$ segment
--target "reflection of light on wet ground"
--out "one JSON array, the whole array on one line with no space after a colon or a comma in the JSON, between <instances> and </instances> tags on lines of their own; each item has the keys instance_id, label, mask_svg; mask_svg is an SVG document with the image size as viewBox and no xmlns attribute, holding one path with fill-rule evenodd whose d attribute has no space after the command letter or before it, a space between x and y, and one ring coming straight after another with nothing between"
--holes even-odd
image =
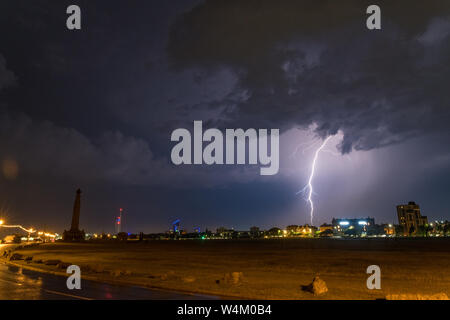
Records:
<instances>
[{"instance_id":1,"label":"reflection of light on wet ground","mask_svg":"<svg viewBox=\"0 0 450 320\"><path fill-rule=\"evenodd\" d=\"M50 275L51 274L40 273L17 267L3 264L0 264L0 300L5 299L11 300L15 299L20 300L53 299L51 300L74 299L81 299L85 300L98 299L120 299L124 300L129 299L153 299L158 300L178 299L182 300L201 299L216 299L216 297L209 296L182 294L167 291L153 290L137 287L132 287L111 285L87 280L82 280L82 290L68 290L66 284L66 277Z\"/></svg>"}]
</instances>

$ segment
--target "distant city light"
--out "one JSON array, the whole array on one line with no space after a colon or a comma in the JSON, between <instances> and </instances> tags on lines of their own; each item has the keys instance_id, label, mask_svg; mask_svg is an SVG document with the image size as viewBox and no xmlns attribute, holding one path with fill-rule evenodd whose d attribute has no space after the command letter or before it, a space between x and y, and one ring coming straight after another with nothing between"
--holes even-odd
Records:
<instances>
[{"instance_id":1,"label":"distant city light","mask_svg":"<svg viewBox=\"0 0 450 320\"><path fill-rule=\"evenodd\" d=\"M347 221L342 221L338 223L341 225L349 225L349 222Z\"/></svg>"},{"instance_id":2,"label":"distant city light","mask_svg":"<svg viewBox=\"0 0 450 320\"><path fill-rule=\"evenodd\" d=\"M367 225L367 222L365 221L359 221L358 224L361 225Z\"/></svg>"}]
</instances>

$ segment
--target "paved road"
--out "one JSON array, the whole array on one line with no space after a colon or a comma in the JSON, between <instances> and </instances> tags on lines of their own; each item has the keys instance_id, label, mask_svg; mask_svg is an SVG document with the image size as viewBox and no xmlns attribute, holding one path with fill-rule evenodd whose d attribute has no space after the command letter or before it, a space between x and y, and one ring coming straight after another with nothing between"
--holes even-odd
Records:
<instances>
[{"instance_id":1,"label":"paved road","mask_svg":"<svg viewBox=\"0 0 450 320\"><path fill-rule=\"evenodd\" d=\"M4 264L0 264L0 300L11 300L15 299L26 300L34 300L38 299L53 300L80 299L86 300L97 299L120 299L127 300L131 299L138 300L170 300L177 299L182 300L205 299L216 299L216 297L199 295L193 295L176 293L167 291L153 290L137 287L129 287L105 284L87 280L81 280L81 290L67 290L65 277L31 271L16 267Z\"/></svg>"}]
</instances>

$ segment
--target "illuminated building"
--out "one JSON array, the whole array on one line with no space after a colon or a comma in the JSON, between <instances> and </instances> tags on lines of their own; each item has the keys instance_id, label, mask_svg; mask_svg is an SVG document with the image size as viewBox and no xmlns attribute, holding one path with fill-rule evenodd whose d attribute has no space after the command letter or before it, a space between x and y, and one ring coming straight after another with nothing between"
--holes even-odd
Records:
<instances>
[{"instance_id":1,"label":"illuminated building","mask_svg":"<svg viewBox=\"0 0 450 320\"><path fill-rule=\"evenodd\" d=\"M391 236L395 234L395 227L391 224L385 224L383 225L382 225L384 232L386 235L390 235Z\"/></svg>"},{"instance_id":2,"label":"illuminated building","mask_svg":"<svg viewBox=\"0 0 450 320\"><path fill-rule=\"evenodd\" d=\"M233 237L234 231L233 229L228 229L224 227L220 227L216 229L216 233L218 237L227 239L231 239Z\"/></svg>"},{"instance_id":3,"label":"illuminated building","mask_svg":"<svg viewBox=\"0 0 450 320\"><path fill-rule=\"evenodd\" d=\"M333 231L333 225L324 223L325 224L323 224L319 227L319 231L322 232L329 230Z\"/></svg>"},{"instance_id":4,"label":"illuminated building","mask_svg":"<svg viewBox=\"0 0 450 320\"><path fill-rule=\"evenodd\" d=\"M300 236L309 236L314 234L317 229L316 227L305 224L306 225L301 226L303 225L297 226L299 225L290 225L286 227L286 230L289 235Z\"/></svg>"},{"instance_id":5,"label":"illuminated building","mask_svg":"<svg viewBox=\"0 0 450 320\"><path fill-rule=\"evenodd\" d=\"M398 220L400 225L403 226L404 234L405 235L411 234L415 234L421 227L425 227L428 223L427 216L422 216L419 205L412 201L405 205L398 205L397 210Z\"/></svg>"},{"instance_id":6,"label":"illuminated building","mask_svg":"<svg viewBox=\"0 0 450 320\"><path fill-rule=\"evenodd\" d=\"M335 233L353 233L354 235L365 234L371 227L375 226L375 222L374 218L366 217L368 218L358 218L344 219L340 219L332 218L332 225Z\"/></svg>"},{"instance_id":7,"label":"illuminated building","mask_svg":"<svg viewBox=\"0 0 450 320\"><path fill-rule=\"evenodd\" d=\"M307 236L311 236L316 232L317 228L313 226L307 224L303 226L300 226L300 230L302 235Z\"/></svg>"},{"instance_id":8,"label":"illuminated building","mask_svg":"<svg viewBox=\"0 0 450 320\"><path fill-rule=\"evenodd\" d=\"M301 233L300 226L296 225L290 225L286 227L286 230L289 235L296 235Z\"/></svg>"},{"instance_id":9,"label":"illuminated building","mask_svg":"<svg viewBox=\"0 0 450 320\"><path fill-rule=\"evenodd\" d=\"M180 232L180 225L181 221L180 219L176 219L176 220L172 222L172 232L175 234Z\"/></svg>"}]
</instances>

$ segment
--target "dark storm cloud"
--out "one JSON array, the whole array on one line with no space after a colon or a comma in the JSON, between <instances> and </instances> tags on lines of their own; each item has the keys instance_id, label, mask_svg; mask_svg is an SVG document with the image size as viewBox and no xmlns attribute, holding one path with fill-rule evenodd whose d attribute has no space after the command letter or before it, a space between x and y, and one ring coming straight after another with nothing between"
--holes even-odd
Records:
<instances>
[{"instance_id":1,"label":"dark storm cloud","mask_svg":"<svg viewBox=\"0 0 450 320\"><path fill-rule=\"evenodd\" d=\"M6 65L6 61L4 57L0 53L0 91L5 87L15 84L17 79L13 72L9 70L8 69Z\"/></svg>"},{"instance_id":2,"label":"dark storm cloud","mask_svg":"<svg viewBox=\"0 0 450 320\"><path fill-rule=\"evenodd\" d=\"M450 2L437 0L430 1L425 5L408 1L378 1L382 11L382 31L370 31L365 28L366 9L369 4L361 1L340 1L339 6L329 1L232 1L209 0L181 16L171 29L168 51L174 70L197 67L211 69L227 66L239 74L239 83L236 90L246 94L242 100L226 99L214 106L230 105L218 119L218 124L230 125L265 126L287 128L294 126L307 127L313 123L317 124L317 134L324 136L342 130L345 136L341 146L342 152L350 152L353 148L366 150L400 142L412 137L429 133L447 131L450 118L450 95L447 82L450 77Z\"/></svg>"},{"instance_id":3,"label":"dark storm cloud","mask_svg":"<svg viewBox=\"0 0 450 320\"><path fill-rule=\"evenodd\" d=\"M90 139L74 129L59 127L49 121L33 121L28 116L20 115L15 117L3 112L0 116L0 144L2 148L0 155L14 160L22 172L29 175L45 175L47 179L58 177L81 183L90 182L118 182L128 184L140 184L153 178L163 164L162 160L156 160L147 143L142 140L125 136L119 132L107 132L96 139Z\"/></svg>"},{"instance_id":4,"label":"dark storm cloud","mask_svg":"<svg viewBox=\"0 0 450 320\"><path fill-rule=\"evenodd\" d=\"M65 26L66 8L70 1L55 2L42 0L35 4L24 0L0 4L4 12L15 13L10 15L0 15L0 30L11 30L1 36L8 63L0 55L0 88L6 95L1 97L0 124L0 142L3 146L0 156L14 159L20 167L20 175L32 175L64 179L80 183L112 183L127 185L177 185L183 187L183 178L208 186L236 180L247 181L250 176L255 177L251 168L235 168L224 170L209 168L177 168L170 161L170 131L178 127L192 126L194 111L200 120L207 111L190 110L195 106L226 96L233 85L234 75L226 70L213 78L198 71L172 75L167 70L164 47L167 39L169 21L190 4L185 1L175 1L170 4L155 2L138 2L131 4L112 2L107 5L101 2L79 1L83 14L83 29L78 32L69 32ZM16 83L15 88L6 88Z\"/></svg>"},{"instance_id":5,"label":"dark storm cloud","mask_svg":"<svg viewBox=\"0 0 450 320\"><path fill-rule=\"evenodd\" d=\"M94 184L109 183L118 185L135 186L175 185L179 188L190 187L199 183L205 187L220 185L227 182L240 181L249 181L258 176L257 168L245 168L235 167L222 170L216 170L212 167L206 168L202 166L178 167L172 164L168 158L155 155L148 142L143 139L125 135L119 131L107 131L96 137L88 137L75 129L58 126L49 121L36 121L23 114L13 115L3 110L0 114L0 161L13 161L20 171L20 175L31 176L42 176L46 179L64 179L81 184L90 183ZM188 185L183 182L187 180L192 182Z\"/></svg>"}]
</instances>

